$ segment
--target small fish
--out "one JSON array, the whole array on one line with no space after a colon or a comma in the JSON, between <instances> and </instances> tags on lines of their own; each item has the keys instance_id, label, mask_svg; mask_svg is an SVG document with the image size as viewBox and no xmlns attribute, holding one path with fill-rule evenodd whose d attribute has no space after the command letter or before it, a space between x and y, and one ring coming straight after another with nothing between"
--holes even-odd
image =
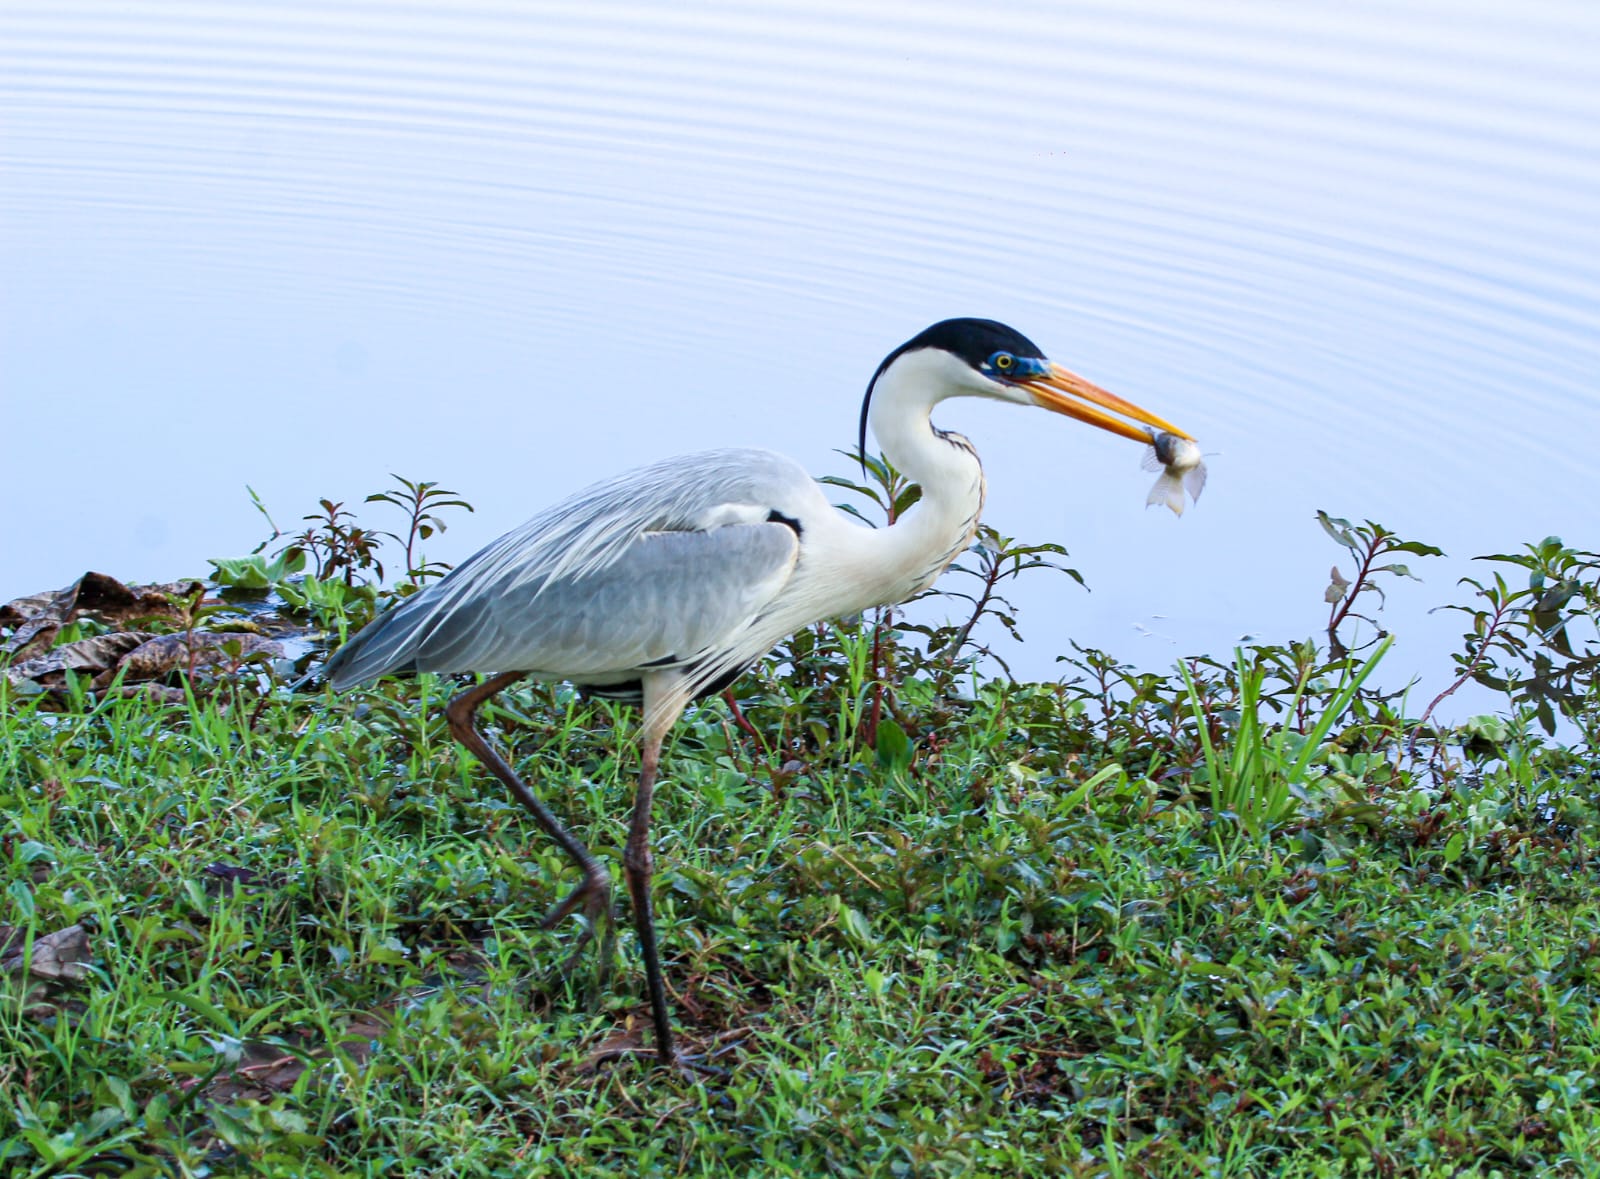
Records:
<instances>
[{"instance_id":1,"label":"small fish","mask_svg":"<svg viewBox=\"0 0 1600 1179\"><path fill-rule=\"evenodd\" d=\"M1151 431L1151 444L1147 449L1142 462L1143 469L1162 472L1147 497L1146 505L1164 504L1180 517L1184 510L1184 491L1196 502L1206 483L1206 470L1201 451L1195 442L1170 433Z\"/></svg>"}]
</instances>

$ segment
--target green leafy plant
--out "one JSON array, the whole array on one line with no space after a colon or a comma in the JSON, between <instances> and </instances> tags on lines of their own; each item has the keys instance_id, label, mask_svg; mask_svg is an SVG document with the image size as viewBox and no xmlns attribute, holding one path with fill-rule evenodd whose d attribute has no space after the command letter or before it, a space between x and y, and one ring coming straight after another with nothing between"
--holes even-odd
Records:
<instances>
[{"instance_id":1,"label":"green leafy plant","mask_svg":"<svg viewBox=\"0 0 1600 1179\"><path fill-rule=\"evenodd\" d=\"M447 562L429 560L420 552L420 543L447 529L440 512L454 507L472 511L471 503L429 481L412 481L396 475L397 487L367 496L365 502L390 504L406 514L404 531L373 529L358 523L352 510L326 497L319 501L319 511L303 517L311 526L287 540L254 490L248 488L252 502L273 530L246 558L210 558L215 583L226 588L276 591L292 609L313 613L321 624L344 633L352 623L365 622L385 598L407 596L427 580L442 576L451 567ZM386 541L403 548L406 580L387 590L380 585L385 572L381 553ZM266 552L276 541L284 542L270 553Z\"/></svg>"},{"instance_id":2,"label":"green leafy plant","mask_svg":"<svg viewBox=\"0 0 1600 1179\"><path fill-rule=\"evenodd\" d=\"M1475 602L1440 608L1468 615L1472 628L1463 635L1463 650L1455 656L1458 677L1431 702L1415 728L1420 733L1438 705L1470 680L1507 695L1514 704L1530 707L1546 733L1555 733L1558 715L1566 717L1592 737L1596 732L1596 684L1600 677L1600 554L1570 548L1554 535L1517 553L1480 556L1476 560L1526 571L1526 585L1514 590L1498 568L1487 578L1465 577L1459 582L1475 590Z\"/></svg>"},{"instance_id":3,"label":"green leafy plant","mask_svg":"<svg viewBox=\"0 0 1600 1179\"><path fill-rule=\"evenodd\" d=\"M1084 585L1080 572L1056 560L1068 556L1065 547L1051 543L1025 544L980 523L968 556L954 563L947 572L978 581L971 593L948 583L928 589L912 600L944 599L965 605L964 618L935 624L904 622L904 607L880 607L873 612L871 661L872 705L863 730L867 743L872 744L885 709L895 710L893 683L907 677L928 677L942 694L953 691L957 676L988 657L1008 676L1011 668L989 645L978 643L973 630L987 618L999 624L1018 642L1022 641L1013 605L999 590L1022 574L1047 569L1063 573ZM891 526L920 500L923 491L882 456L864 456L852 450L838 452L858 463L864 475L861 481L839 476L823 476L819 482L844 489L869 504L872 512L847 501L835 506L872 526ZM920 647L900 641L901 634L922 634L926 643Z\"/></svg>"},{"instance_id":4,"label":"green leafy plant","mask_svg":"<svg viewBox=\"0 0 1600 1179\"><path fill-rule=\"evenodd\" d=\"M276 555L270 558L257 553L242 558L209 558L208 562L212 567L212 580L220 587L253 590L274 589L305 570L306 556L303 550L291 546L279 551Z\"/></svg>"},{"instance_id":5,"label":"green leafy plant","mask_svg":"<svg viewBox=\"0 0 1600 1179\"><path fill-rule=\"evenodd\" d=\"M352 628L358 629L375 615L380 595L378 587L370 583L351 583L338 578L325 579L309 574L277 585L278 593L291 608L311 615L323 629L336 633L342 643Z\"/></svg>"},{"instance_id":6,"label":"green leafy plant","mask_svg":"<svg viewBox=\"0 0 1600 1179\"><path fill-rule=\"evenodd\" d=\"M884 526L891 526L922 497L922 489L891 464L885 456L868 456L851 449L835 451L862 467L863 476L860 481L841 476L820 476L818 482L843 489L873 505ZM879 520L847 500L834 506L874 528L879 527Z\"/></svg>"},{"instance_id":7,"label":"green leafy plant","mask_svg":"<svg viewBox=\"0 0 1600 1179\"><path fill-rule=\"evenodd\" d=\"M1197 735L1204 752L1203 774L1215 809L1231 817L1252 834L1261 834L1298 816L1306 795L1309 768L1326 752L1325 743L1333 726L1346 716L1361 689L1393 642L1392 638L1386 636L1362 665L1345 667L1337 685L1317 698L1316 714L1308 730L1290 723L1268 724L1263 715L1263 686L1268 673L1261 659L1248 660L1243 649L1235 651L1237 696L1226 741L1213 738L1214 714L1202 697L1193 670L1186 664L1179 665ZM1297 676L1285 712L1289 718L1296 717L1312 683L1309 675Z\"/></svg>"},{"instance_id":8,"label":"green leafy plant","mask_svg":"<svg viewBox=\"0 0 1600 1179\"><path fill-rule=\"evenodd\" d=\"M987 617L1002 626L1015 642L1023 642L1012 604L999 589L1022 575L1041 570L1058 571L1085 587L1081 573L1058 560L1069 555L1062 545L1051 543L1026 544L981 524L967 558L959 559L946 572L978 582L970 592L951 585L937 587L922 596L966 603L971 610L963 620L935 625L906 624L901 629L926 636L928 655L936 658L944 686L958 670L969 669L981 659L992 659L1006 677L1012 675L1008 662L988 645L977 642L973 629Z\"/></svg>"},{"instance_id":9,"label":"green leafy plant","mask_svg":"<svg viewBox=\"0 0 1600 1179\"><path fill-rule=\"evenodd\" d=\"M451 567L448 563L428 560L420 553L419 544L446 530L447 525L438 513L447 508L460 508L472 513L474 507L455 492L443 489L435 482L409 480L391 473L399 487L367 496L366 503L388 503L406 513L407 523L404 535L390 531L379 534L394 540L403 546L406 575L413 587L419 587L425 580L443 576Z\"/></svg>"},{"instance_id":10,"label":"green leafy plant","mask_svg":"<svg viewBox=\"0 0 1600 1179\"><path fill-rule=\"evenodd\" d=\"M894 525L901 516L921 499L922 489L894 467L885 456L872 457L855 451L839 451L857 461L863 472L863 480L859 482L840 476L824 476L819 481L827 485L839 487L863 498L876 507L886 527ZM892 689L888 684L894 679L900 651L892 636L898 609L895 605L874 608L871 635L870 679L871 683L871 706L861 731L862 740L869 746L875 744L878 725ZM875 528L878 523L852 503L845 502L835 506Z\"/></svg>"},{"instance_id":11,"label":"green leafy plant","mask_svg":"<svg viewBox=\"0 0 1600 1179\"><path fill-rule=\"evenodd\" d=\"M1355 607L1361 596L1375 594L1381 606L1386 595L1378 578L1381 574L1416 579L1406 564L1387 560L1398 553L1422 556L1442 556L1444 551L1435 546L1418 541L1406 540L1373 521L1357 524L1319 510L1315 516L1325 532L1349 553L1353 566L1353 575L1347 579L1336 564L1330 571L1330 581L1324 596L1331 608L1326 630L1330 650L1335 659L1352 651L1339 630L1347 624L1364 620L1374 628L1376 636L1354 649L1363 649L1382 639L1386 633L1372 616L1356 612Z\"/></svg>"},{"instance_id":12,"label":"green leafy plant","mask_svg":"<svg viewBox=\"0 0 1600 1179\"><path fill-rule=\"evenodd\" d=\"M313 575L322 581L338 575L348 584L371 578L381 581L385 570L379 556L385 534L359 525L353 512L345 508L344 504L324 498L319 501L319 510L301 517L310 524L290 542L289 547L305 552L314 566Z\"/></svg>"}]
</instances>

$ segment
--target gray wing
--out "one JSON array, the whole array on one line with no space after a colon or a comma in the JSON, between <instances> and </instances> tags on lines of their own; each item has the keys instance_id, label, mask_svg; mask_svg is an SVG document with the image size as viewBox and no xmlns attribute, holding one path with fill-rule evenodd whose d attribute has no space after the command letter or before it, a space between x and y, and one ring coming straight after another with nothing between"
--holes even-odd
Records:
<instances>
[{"instance_id":1,"label":"gray wing","mask_svg":"<svg viewBox=\"0 0 1600 1179\"><path fill-rule=\"evenodd\" d=\"M445 616L437 617L417 642L410 663L417 671L527 671L574 679L604 681L646 668L695 664L724 651L789 580L799 550L794 532L779 524L727 525L704 532L661 532L642 537L606 568L581 578L536 585L506 579Z\"/></svg>"},{"instance_id":2,"label":"gray wing","mask_svg":"<svg viewBox=\"0 0 1600 1179\"><path fill-rule=\"evenodd\" d=\"M691 663L724 651L786 584L799 555L797 529L768 519L773 510L793 520L825 500L802 467L770 451L730 450L686 456L635 471L582 491L486 547L447 576L373 622L332 657L321 672L339 689L394 671L525 671L594 682L647 668Z\"/></svg>"}]
</instances>

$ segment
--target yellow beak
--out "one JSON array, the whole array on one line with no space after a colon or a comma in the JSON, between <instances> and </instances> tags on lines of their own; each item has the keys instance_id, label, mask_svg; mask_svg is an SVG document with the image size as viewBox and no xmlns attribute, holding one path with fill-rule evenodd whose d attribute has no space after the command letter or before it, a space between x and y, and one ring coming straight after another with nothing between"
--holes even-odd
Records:
<instances>
[{"instance_id":1,"label":"yellow beak","mask_svg":"<svg viewBox=\"0 0 1600 1179\"><path fill-rule=\"evenodd\" d=\"M1060 365L1051 362L1048 373L1018 383L1029 392L1039 406L1140 442L1150 442L1150 432L1122 419L1127 418L1192 441L1191 435L1138 406L1103 389ZM1117 417L1094 406L1099 406L1123 416Z\"/></svg>"}]
</instances>

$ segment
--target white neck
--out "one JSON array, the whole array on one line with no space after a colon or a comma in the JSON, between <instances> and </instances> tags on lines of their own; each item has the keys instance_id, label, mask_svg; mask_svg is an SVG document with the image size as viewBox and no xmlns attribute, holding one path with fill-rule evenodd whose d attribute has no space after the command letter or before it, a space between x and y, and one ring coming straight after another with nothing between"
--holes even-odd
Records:
<instances>
[{"instance_id":1,"label":"white neck","mask_svg":"<svg viewBox=\"0 0 1600 1179\"><path fill-rule=\"evenodd\" d=\"M972 371L947 353L929 350L901 355L878 379L871 398L869 425L887 460L924 489L921 500L890 526L862 536L858 559L878 592L875 604L901 601L926 587L971 541L984 500L984 476L977 456L963 437L937 433L931 424L931 409L947 395L985 390L969 387Z\"/></svg>"}]
</instances>

